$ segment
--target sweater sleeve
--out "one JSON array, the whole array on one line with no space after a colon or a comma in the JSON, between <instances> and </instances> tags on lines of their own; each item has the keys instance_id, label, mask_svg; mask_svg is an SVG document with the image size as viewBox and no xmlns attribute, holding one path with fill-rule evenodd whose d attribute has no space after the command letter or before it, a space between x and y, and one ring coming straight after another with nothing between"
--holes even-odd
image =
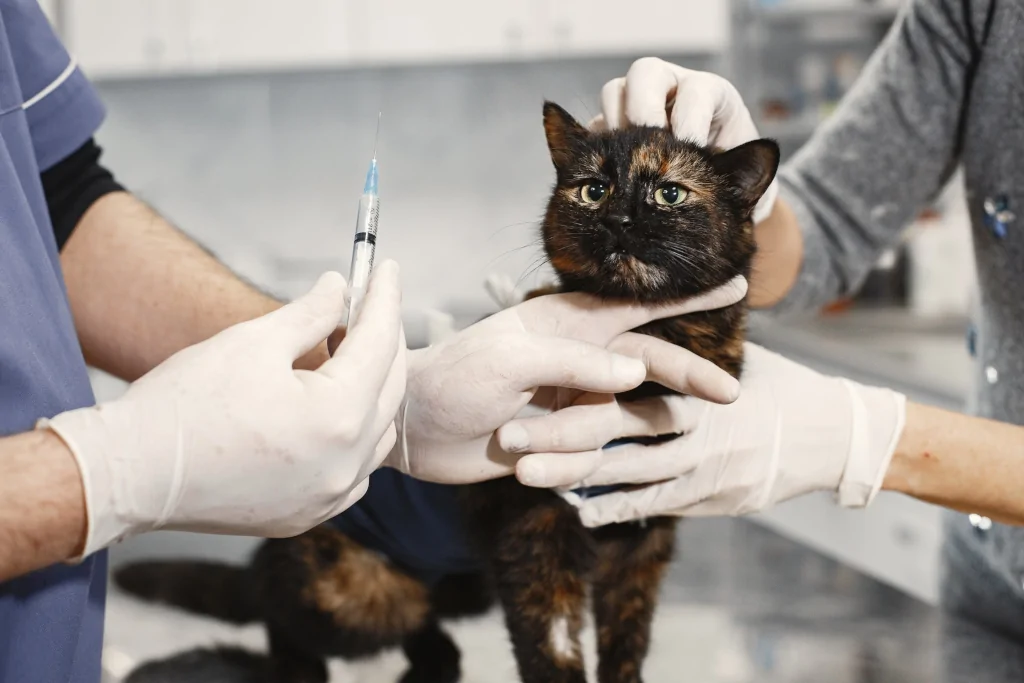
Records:
<instances>
[{"instance_id":1,"label":"sweater sleeve","mask_svg":"<svg viewBox=\"0 0 1024 683\"><path fill-rule=\"evenodd\" d=\"M780 195L794 210L803 236L804 258L796 284L774 310L781 313L816 309L836 298L856 292L885 248L892 246L915 214L943 188L955 169L960 155L965 111L973 73L980 56L994 0L911 0L903 9L892 28L836 112L780 172Z\"/></svg>"}]
</instances>

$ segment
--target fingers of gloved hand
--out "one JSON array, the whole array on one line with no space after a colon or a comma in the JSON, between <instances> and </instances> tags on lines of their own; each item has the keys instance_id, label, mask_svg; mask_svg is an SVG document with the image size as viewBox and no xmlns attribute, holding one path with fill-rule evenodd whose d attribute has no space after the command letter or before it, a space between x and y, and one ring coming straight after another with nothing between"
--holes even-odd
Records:
<instances>
[{"instance_id":1,"label":"fingers of gloved hand","mask_svg":"<svg viewBox=\"0 0 1024 683\"><path fill-rule=\"evenodd\" d=\"M677 91L680 79L688 71L657 58L649 57L637 60L631 66L624 81L624 119L633 125L663 127L668 126L668 115L669 103ZM706 144L707 130L705 129L703 142L698 138L692 138L699 144Z\"/></svg>"},{"instance_id":2,"label":"fingers of gloved hand","mask_svg":"<svg viewBox=\"0 0 1024 683\"><path fill-rule=\"evenodd\" d=\"M602 323L605 330L616 336L656 320L703 311L715 310L732 305L742 300L747 295L748 283L744 277L738 276L725 284L713 290L690 298L667 304L644 306L633 304L607 304L590 313L593 318L594 329L601 330Z\"/></svg>"},{"instance_id":3,"label":"fingers of gloved hand","mask_svg":"<svg viewBox=\"0 0 1024 683\"><path fill-rule=\"evenodd\" d=\"M598 450L573 453L540 453L523 456L516 464L516 477L522 485L539 488L552 488L569 486L588 477L602 464L602 453Z\"/></svg>"},{"instance_id":4,"label":"fingers of gloved hand","mask_svg":"<svg viewBox=\"0 0 1024 683\"><path fill-rule=\"evenodd\" d=\"M524 485L543 488L568 487L606 483L644 483L664 480L689 469L695 464L693 457L680 457L664 444L657 446L630 444L602 450L601 446L616 438L634 436L649 436L689 431L696 425L700 411L686 406L686 397L668 396L621 405L620 419L609 418L609 424L621 425L614 429L594 425L594 435L588 437L580 427L592 421L582 417L584 410L593 410L594 418L602 413L597 409L609 405L574 406L541 418L530 418L516 422L532 422L531 444L538 452L523 456L516 465L516 478ZM557 446L546 452L539 452L546 439L561 446L572 440L579 452L554 452ZM647 459L647 465L630 467L629 458ZM597 443L595 450L583 451L590 443ZM563 431L557 438L551 438L552 432ZM581 417L580 422L575 424L570 421L574 417Z\"/></svg>"},{"instance_id":5,"label":"fingers of gloved hand","mask_svg":"<svg viewBox=\"0 0 1024 683\"><path fill-rule=\"evenodd\" d=\"M690 71L681 79L671 117L672 130L675 136L682 139L693 139L695 135L704 136L705 144L709 143L723 149L729 149L757 138L757 131L750 114L740 94L732 83L718 75L706 72Z\"/></svg>"},{"instance_id":6,"label":"fingers of gloved hand","mask_svg":"<svg viewBox=\"0 0 1024 683\"><path fill-rule=\"evenodd\" d=\"M643 305L634 303L605 301L589 295L576 293L556 294L529 300L514 309L525 330L538 334L573 338L604 346L620 335L655 320L726 307L743 299L747 292L747 280L739 275L724 285L703 294L667 304Z\"/></svg>"},{"instance_id":7,"label":"fingers of gloved hand","mask_svg":"<svg viewBox=\"0 0 1024 683\"><path fill-rule=\"evenodd\" d=\"M684 394L719 403L731 403L739 397L740 386L738 381L713 363L689 351L668 342L651 336L628 332L617 338L608 346L608 350L641 359L647 368L647 379Z\"/></svg>"},{"instance_id":8,"label":"fingers of gloved hand","mask_svg":"<svg viewBox=\"0 0 1024 683\"><path fill-rule=\"evenodd\" d=\"M654 516L678 516L678 507L674 501L676 482L664 482L629 491L613 492L597 496L585 498L572 497L571 501L578 509L581 521L587 527L593 528L613 524L630 522Z\"/></svg>"},{"instance_id":9,"label":"fingers of gloved hand","mask_svg":"<svg viewBox=\"0 0 1024 683\"><path fill-rule=\"evenodd\" d=\"M681 436L674 440L653 445L627 444L617 446L603 450L601 467L581 482L581 486L601 486L615 484L642 484L673 479L689 472L701 462L702 453L688 446L686 436Z\"/></svg>"},{"instance_id":10,"label":"fingers of gloved hand","mask_svg":"<svg viewBox=\"0 0 1024 683\"><path fill-rule=\"evenodd\" d=\"M263 339L276 341L285 349L291 360L301 357L326 339L337 327L343 315L346 281L338 272L326 272L307 293L277 310L249 323L242 323L251 329L259 329Z\"/></svg>"},{"instance_id":11,"label":"fingers of gloved hand","mask_svg":"<svg viewBox=\"0 0 1024 683\"><path fill-rule=\"evenodd\" d=\"M401 331L401 295L398 266L392 261L384 261L374 271L356 321L347 331L344 339L333 356L322 365L318 372L335 379L358 372L358 389L348 386L347 391L357 391L358 395L348 397L356 403L375 401L379 395L393 364L400 345Z\"/></svg>"},{"instance_id":12,"label":"fingers of gloved hand","mask_svg":"<svg viewBox=\"0 0 1024 683\"><path fill-rule=\"evenodd\" d=\"M609 352L602 347L571 339L535 336L529 340L522 352L507 359L507 371L514 388L518 391L526 391L545 386L565 387L601 393L623 392L636 387L644 380L646 369L640 360Z\"/></svg>"},{"instance_id":13,"label":"fingers of gloved hand","mask_svg":"<svg viewBox=\"0 0 1024 683\"><path fill-rule=\"evenodd\" d=\"M718 75L705 72L687 71L680 79L671 116L671 125L673 133L677 138L693 140L703 145L711 143L718 147L728 149L756 138L756 129L739 93L731 83Z\"/></svg>"},{"instance_id":14,"label":"fingers of gloved hand","mask_svg":"<svg viewBox=\"0 0 1024 683\"><path fill-rule=\"evenodd\" d=\"M541 452L559 452L568 453L598 449L621 434L622 430L623 412L612 394L583 394L580 403L543 416L516 419L497 429L498 442L502 449L510 453Z\"/></svg>"},{"instance_id":15,"label":"fingers of gloved hand","mask_svg":"<svg viewBox=\"0 0 1024 683\"><path fill-rule=\"evenodd\" d=\"M625 103L626 78L618 78L606 83L603 87L601 93L602 114L599 116L600 122L596 119L591 124L591 130L598 130L593 124L603 125L604 130L615 130L623 127L629 123L623 119L626 110Z\"/></svg>"}]
</instances>

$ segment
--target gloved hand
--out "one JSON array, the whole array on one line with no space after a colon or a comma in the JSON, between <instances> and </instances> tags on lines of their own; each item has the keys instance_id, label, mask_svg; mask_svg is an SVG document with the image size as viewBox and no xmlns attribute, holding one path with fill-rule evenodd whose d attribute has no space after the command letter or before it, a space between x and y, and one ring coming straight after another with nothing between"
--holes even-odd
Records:
<instances>
[{"instance_id":1,"label":"gloved hand","mask_svg":"<svg viewBox=\"0 0 1024 683\"><path fill-rule=\"evenodd\" d=\"M385 464L424 480L451 484L476 482L512 474L520 453L529 450L566 451L554 458L551 466L559 479L571 481L587 476L601 461L596 449L613 438L634 435L633 428L648 429L646 422L639 424L613 401L582 399L583 392L598 392L605 395L634 388L648 378L712 401L733 401L739 388L735 380L707 361L671 344L628 331L655 319L731 305L746 295L746 281L740 279L714 292L669 306L646 306L603 302L584 294L555 294L531 299L493 315L433 347L410 352L407 396L396 420L399 441ZM557 392L541 387L564 387L579 390L573 407L550 414L557 406ZM503 427L528 408L533 417ZM565 438L551 440L555 433Z\"/></svg>"},{"instance_id":2,"label":"gloved hand","mask_svg":"<svg viewBox=\"0 0 1024 683\"><path fill-rule=\"evenodd\" d=\"M67 412L39 424L60 436L73 453L84 483L88 528L83 556L135 534L161 528L202 532L282 537L296 535L340 512L364 495L367 478L395 443L394 418L405 390L406 360L400 313L401 295L396 264L384 261L375 271L359 318L333 356L316 371L293 370L293 362L325 340L339 325L344 307L345 281L336 273L325 274L308 294L268 315L235 326L202 343L179 352L130 386L121 398L99 406Z\"/></svg>"},{"instance_id":3,"label":"gloved hand","mask_svg":"<svg viewBox=\"0 0 1024 683\"><path fill-rule=\"evenodd\" d=\"M689 139L701 145L712 145L724 149L730 149L760 137L750 114L739 93L731 83L718 75L689 69L653 57L640 59L633 63L626 76L606 83L601 94L603 113L590 123L592 128L613 130L631 125L664 127L669 125L676 138ZM777 178L761 198L753 214L754 223L758 223L770 215L778 192Z\"/></svg>"},{"instance_id":4,"label":"gloved hand","mask_svg":"<svg viewBox=\"0 0 1024 683\"><path fill-rule=\"evenodd\" d=\"M662 416L672 415L676 424L664 433L677 433L681 425L695 425L691 432L670 442L652 446L622 445L604 451L604 463L581 485L638 484L648 485L580 500L570 495L587 526L596 526L662 515L706 516L739 515L760 511L780 502L812 491L834 491L843 506L866 507L878 492L905 423L905 397L890 390L864 386L842 378L828 377L748 342L740 398L730 405L716 405L685 397L664 397ZM531 456L554 462L558 455Z\"/></svg>"}]
</instances>

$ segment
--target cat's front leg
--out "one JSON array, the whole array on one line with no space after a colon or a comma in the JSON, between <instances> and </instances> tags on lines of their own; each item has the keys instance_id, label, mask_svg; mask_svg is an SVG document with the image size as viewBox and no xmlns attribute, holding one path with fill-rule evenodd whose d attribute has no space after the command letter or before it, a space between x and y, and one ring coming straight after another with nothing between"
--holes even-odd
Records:
<instances>
[{"instance_id":1,"label":"cat's front leg","mask_svg":"<svg viewBox=\"0 0 1024 683\"><path fill-rule=\"evenodd\" d=\"M595 559L591 535L582 525L574 508L552 492L522 487L512 479L476 487L475 496L491 502L478 507L475 523L487 539L487 555L502 608L522 683L586 683L579 636L586 602L586 579Z\"/></svg>"},{"instance_id":2,"label":"cat's front leg","mask_svg":"<svg viewBox=\"0 0 1024 683\"><path fill-rule=\"evenodd\" d=\"M599 683L642 683L642 666L648 653L652 621L662 580L674 552L676 519L658 518L647 521L644 525L636 524L613 525L595 530L598 546L598 562L593 581L593 606L597 631L599 661L598 676Z\"/></svg>"}]
</instances>

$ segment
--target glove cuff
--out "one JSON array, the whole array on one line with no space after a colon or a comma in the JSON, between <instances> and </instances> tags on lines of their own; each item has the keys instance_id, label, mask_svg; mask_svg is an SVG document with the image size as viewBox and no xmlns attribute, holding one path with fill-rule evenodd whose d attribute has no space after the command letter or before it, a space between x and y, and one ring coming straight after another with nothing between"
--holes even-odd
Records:
<instances>
[{"instance_id":1,"label":"glove cuff","mask_svg":"<svg viewBox=\"0 0 1024 683\"><path fill-rule=\"evenodd\" d=\"M775 202L778 195L779 182L777 176L771 183L769 187L756 204L753 212L752 219L755 225L759 224L770 216L774 209Z\"/></svg>"},{"instance_id":2,"label":"glove cuff","mask_svg":"<svg viewBox=\"0 0 1024 683\"><path fill-rule=\"evenodd\" d=\"M69 563L75 564L97 551L154 528L156 519L146 523L141 520L133 504L137 497L128 488L142 479L137 466L139 458L125 457L114 444L113 434L126 439L127 434L116 434L120 430L112 429L111 424L117 422L117 407L114 403L65 412L49 419L42 419L37 422L36 429L46 429L58 436L72 453L82 480L86 513L86 542L79 556L68 559ZM133 444L141 451L142 444Z\"/></svg>"},{"instance_id":3,"label":"glove cuff","mask_svg":"<svg viewBox=\"0 0 1024 683\"><path fill-rule=\"evenodd\" d=\"M860 508L868 506L874 499L880 490L897 444L902 434L906 417L906 397L892 390L861 386L843 378L842 383L850 398L852 415L848 458L838 490L838 501L843 507Z\"/></svg>"}]
</instances>

